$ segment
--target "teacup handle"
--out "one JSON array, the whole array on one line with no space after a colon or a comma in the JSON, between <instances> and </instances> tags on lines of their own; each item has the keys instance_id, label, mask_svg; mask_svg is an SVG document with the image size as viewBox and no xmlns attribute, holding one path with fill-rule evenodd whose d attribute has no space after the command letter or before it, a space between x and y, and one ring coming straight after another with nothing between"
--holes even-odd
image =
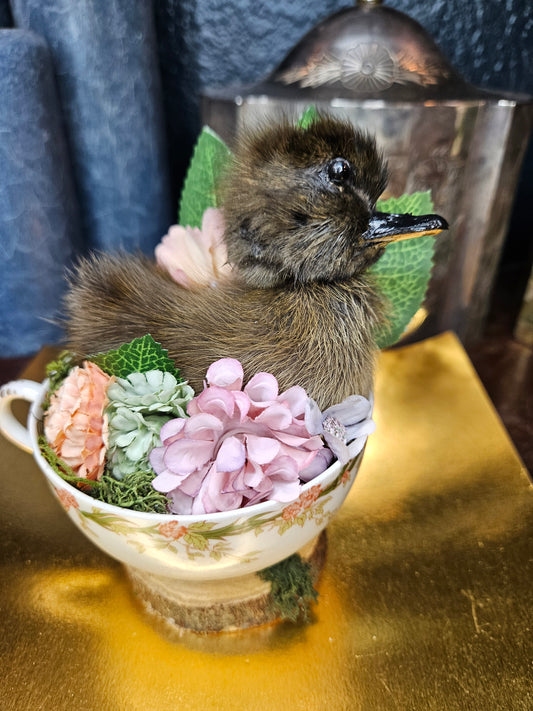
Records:
<instances>
[{"instance_id":1,"label":"teacup handle","mask_svg":"<svg viewBox=\"0 0 533 711\"><path fill-rule=\"evenodd\" d=\"M40 394L42 389L42 385L34 381L28 380L15 380L7 383L0 387L0 432L9 440L23 450L32 453L33 449L30 434L27 428L21 424L14 416L11 409L11 403L15 400L25 400L32 403L37 399Z\"/></svg>"}]
</instances>

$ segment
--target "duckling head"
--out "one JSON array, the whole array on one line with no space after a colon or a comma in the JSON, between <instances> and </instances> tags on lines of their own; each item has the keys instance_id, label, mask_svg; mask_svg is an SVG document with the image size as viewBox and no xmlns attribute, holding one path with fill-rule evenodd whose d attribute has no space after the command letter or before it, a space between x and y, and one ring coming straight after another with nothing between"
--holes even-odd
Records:
<instances>
[{"instance_id":1,"label":"duckling head","mask_svg":"<svg viewBox=\"0 0 533 711\"><path fill-rule=\"evenodd\" d=\"M229 259L247 284L256 287L269 287L292 283L325 282L341 281L363 272L381 256L388 242L399 238L437 232L445 228L446 222L437 216L424 216L423 220L411 216L385 215L375 211L376 202L387 183L387 167L382 155L369 135L358 130L350 123L323 114L304 129L284 121L241 137L223 195L224 209L227 227L225 237Z\"/></svg>"}]
</instances>

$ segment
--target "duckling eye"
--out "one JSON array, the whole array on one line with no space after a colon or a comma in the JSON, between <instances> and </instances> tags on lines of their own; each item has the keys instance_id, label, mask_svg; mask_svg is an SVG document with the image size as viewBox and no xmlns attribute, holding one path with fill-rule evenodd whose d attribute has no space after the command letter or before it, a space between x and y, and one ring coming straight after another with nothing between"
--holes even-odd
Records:
<instances>
[{"instance_id":1,"label":"duckling eye","mask_svg":"<svg viewBox=\"0 0 533 711\"><path fill-rule=\"evenodd\" d=\"M345 158L338 157L329 162L328 167L327 166L329 180L336 185L342 185L346 183L354 177L353 169L350 163Z\"/></svg>"}]
</instances>

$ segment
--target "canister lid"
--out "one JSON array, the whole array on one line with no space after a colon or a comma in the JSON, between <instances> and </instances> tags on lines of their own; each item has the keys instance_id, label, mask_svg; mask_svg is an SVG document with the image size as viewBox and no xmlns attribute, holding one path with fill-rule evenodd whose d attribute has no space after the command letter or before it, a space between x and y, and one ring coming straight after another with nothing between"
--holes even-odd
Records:
<instances>
[{"instance_id":1,"label":"canister lid","mask_svg":"<svg viewBox=\"0 0 533 711\"><path fill-rule=\"evenodd\" d=\"M341 103L374 101L395 103L468 102L509 102L513 105L530 104L532 99L527 95L487 90L475 86L465 80L422 26L406 14L384 5L381 0L358 0L355 6L342 9L327 17L307 33L287 55L276 69L262 81L252 85L205 89L204 95L213 100L233 101L262 100L333 102L337 100Z\"/></svg>"},{"instance_id":2,"label":"canister lid","mask_svg":"<svg viewBox=\"0 0 533 711\"><path fill-rule=\"evenodd\" d=\"M332 95L361 99L406 100L425 100L433 97L462 98L479 96L480 91L465 81L422 26L407 15L382 4L381 0L359 0L355 7L343 9L329 16L304 36L266 81L289 87Z\"/></svg>"}]
</instances>

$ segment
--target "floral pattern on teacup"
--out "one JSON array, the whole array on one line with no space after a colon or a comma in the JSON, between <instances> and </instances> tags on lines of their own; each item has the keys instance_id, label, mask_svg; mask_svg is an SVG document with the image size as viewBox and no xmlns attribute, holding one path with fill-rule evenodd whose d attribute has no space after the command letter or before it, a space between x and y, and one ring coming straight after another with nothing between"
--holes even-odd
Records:
<instances>
[{"instance_id":1,"label":"floral pattern on teacup","mask_svg":"<svg viewBox=\"0 0 533 711\"><path fill-rule=\"evenodd\" d=\"M71 509L80 526L93 536L99 538L98 528L104 529L122 538L140 554L147 553L151 550L170 550L182 557L184 553L189 561L200 558L218 560L225 558L241 563L249 563L258 558L261 552L252 550L245 555L234 553L235 542L231 540L252 531L258 538L261 534L273 531L281 537L294 526L302 527L311 521L320 530L326 525L334 514L336 507L327 506L333 500L331 495L337 487L346 485L352 478L362 454L360 454L344 466L334 480L324 487L317 484L303 491L297 499L283 508L281 512L257 514L248 518L243 516L230 523L218 525L214 522L206 520L195 521L187 525L178 519L171 518L167 521L144 525L142 520L133 520L124 515L106 512L95 506L85 511L71 493L63 489L55 488L56 495L67 511ZM247 509L242 509L243 515Z\"/></svg>"},{"instance_id":2,"label":"floral pattern on teacup","mask_svg":"<svg viewBox=\"0 0 533 711\"><path fill-rule=\"evenodd\" d=\"M64 489L54 488L57 498L63 507L67 512L71 507L79 510L79 504L75 497L71 492Z\"/></svg>"}]
</instances>

